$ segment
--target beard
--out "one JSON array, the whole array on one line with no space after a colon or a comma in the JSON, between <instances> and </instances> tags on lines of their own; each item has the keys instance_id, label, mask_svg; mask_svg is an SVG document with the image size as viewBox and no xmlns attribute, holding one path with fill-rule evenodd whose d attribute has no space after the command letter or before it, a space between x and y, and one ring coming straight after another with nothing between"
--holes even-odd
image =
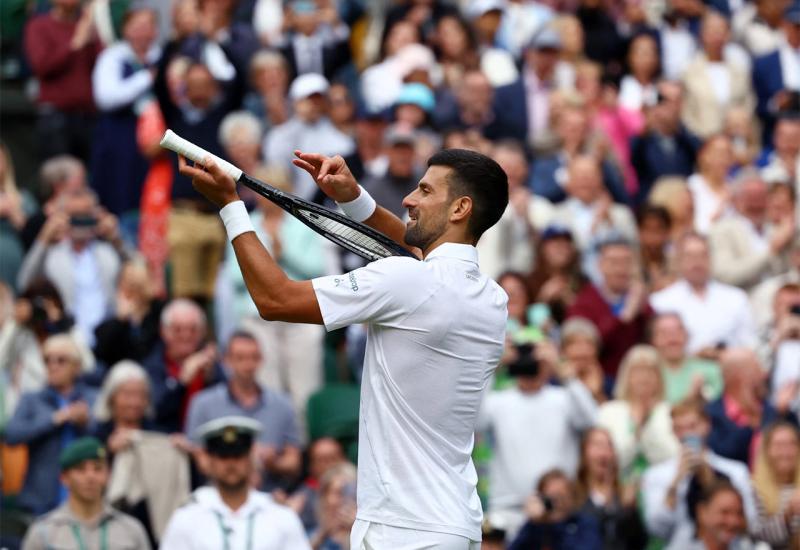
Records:
<instances>
[{"instance_id":1,"label":"beard","mask_svg":"<svg viewBox=\"0 0 800 550\"><path fill-rule=\"evenodd\" d=\"M238 493L248 488L249 481L248 477L245 476L238 479L216 479L216 484L221 493Z\"/></svg>"},{"instance_id":2,"label":"beard","mask_svg":"<svg viewBox=\"0 0 800 550\"><path fill-rule=\"evenodd\" d=\"M430 244L434 242L444 233L447 223L446 217L442 216L431 220L427 223L422 223L421 219L417 218L416 222L412 226L407 228L404 237L405 241L408 245L416 247L422 250L426 250Z\"/></svg>"}]
</instances>

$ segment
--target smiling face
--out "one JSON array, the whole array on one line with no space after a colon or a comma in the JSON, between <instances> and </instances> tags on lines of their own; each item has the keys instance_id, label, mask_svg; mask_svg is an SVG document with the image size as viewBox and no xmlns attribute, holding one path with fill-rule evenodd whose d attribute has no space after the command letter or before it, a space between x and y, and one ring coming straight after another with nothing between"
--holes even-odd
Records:
<instances>
[{"instance_id":1,"label":"smiling face","mask_svg":"<svg viewBox=\"0 0 800 550\"><path fill-rule=\"evenodd\" d=\"M453 169L443 166L430 166L419 183L416 189L404 198L403 207L407 209L410 218L406 226L405 240L407 244L417 247L424 251L439 238L443 235L448 225L451 204L452 200L448 178Z\"/></svg>"}]
</instances>

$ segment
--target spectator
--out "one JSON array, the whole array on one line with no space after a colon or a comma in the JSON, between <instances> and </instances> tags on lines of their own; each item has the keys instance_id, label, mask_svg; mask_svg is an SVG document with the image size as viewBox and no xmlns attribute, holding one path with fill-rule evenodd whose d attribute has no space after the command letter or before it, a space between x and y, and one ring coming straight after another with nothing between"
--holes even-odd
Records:
<instances>
[{"instance_id":1,"label":"spectator","mask_svg":"<svg viewBox=\"0 0 800 550\"><path fill-rule=\"evenodd\" d=\"M694 533L683 533L681 537L674 541L668 546L668 550L731 550L739 548L752 548L753 544L747 538L747 523L742 496L735 486L726 481L718 481L703 490L695 504L694 513L697 525Z\"/></svg>"},{"instance_id":2,"label":"spectator","mask_svg":"<svg viewBox=\"0 0 800 550\"><path fill-rule=\"evenodd\" d=\"M656 464L675 456L679 448L679 443L672 434L668 403L664 400L664 385L660 367L660 358L657 351L650 346L638 345L629 350L623 360L616 381L613 400L603 404L599 409L598 424L609 431L619 462L619 468L624 480L637 479L649 465Z\"/></svg>"},{"instance_id":3,"label":"spectator","mask_svg":"<svg viewBox=\"0 0 800 550\"><path fill-rule=\"evenodd\" d=\"M767 373L762 367L755 353L751 350L731 348L722 354L720 360L724 383L724 390L721 397L708 405L708 413L711 423L711 431L707 440L709 448L718 455L752 465L758 441L764 428L778 419L785 420L797 425L799 421L790 408L795 393L783 390L774 405L767 400Z\"/></svg>"},{"instance_id":4,"label":"spectator","mask_svg":"<svg viewBox=\"0 0 800 550\"><path fill-rule=\"evenodd\" d=\"M552 154L539 157L534 163L529 183L533 192L558 204L568 197L568 185L570 166L579 156L587 156L598 162L602 171L602 185L616 202L627 203L628 197L622 174L617 167L605 158L603 136L590 127L588 115L580 104L568 104L559 110L556 120L555 135L558 139L558 150Z\"/></svg>"},{"instance_id":5,"label":"spectator","mask_svg":"<svg viewBox=\"0 0 800 550\"><path fill-rule=\"evenodd\" d=\"M388 118L385 112L372 111L363 106L359 106L356 111L356 116L354 136L355 140L355 151L343 158L357 181L362 181L366 177L380 178L386 174L388 163L388 155L386 154L384 137L388 122ZM324 202L320 195L325 195L320 191L315 199L316 202Z\"/></svg>"},{"instance_id":6,"label":"spectator","mask_svg":"<svg viewBox=\"0 0 800 550\"><path fill-rule=\"evenodd\" d=\"M482 272L495 277L501 273L509 270L528 273L534 265L533 233L546 229L553 214L553 207L547 199L531 193L527 186L529 168L524 149L520 143L512 140L503 140L496 143L492 152L492 156L506 173L509 184L509 204L499 222L484 233L478 245ZM562 269L567 266L552 265L553 268ZM573 249L572 260L578 258ZM534 264L548 270L542 263Z\"/></svg>"},{"instance_id":7,"label":"spectator","mask_svg":"<svg viewBox=\"0 0 800 550\"><path fill-rule=\"evenodd\" d=\"M393 104L391 110L393 120L399 125L424 131L428 130L431 124L431 116L435 108L436 102L434 94L426 84L415 82L404 84Z\"/></svg>"},{"instance_id":8,"label":"spectator","mask_svg":"<svg viewBox=\"0 0 800 550\"><path fill-rule=\"evenodd\" d=\"M18 276L18 286L24 290L38 277L46 277L59 291L67 312L73 315L84 341L93 346L95 329L111 310L116 281L122 262L128 254L121 238L117 218L100 207L93 192L85 188L64 198L63 210L53 214L41 230L34 245L26 256Z\"/></svg>"},{"instance_id":9,"label":"spectator","mask_svg":"<svg viewBox=\"0 0 800 550\"><path fill-rule=\"evenodd\" d=\"M304 527L307 533L311 533L317 529L319 519L321 482L327 471L347 463L345 452L340 442L330 437L323 437L309 443L307 451L308 463L308 475L303 484L284 502L299 514ZM280 491L276 490L272 496L280 495Z\"/></svg>"},{"instance_id":10,"label":"spectator","mask_svg":"<svg viewBox=\"0 0 800 550\"><path fill-rule=\"evenodd\" d=\"M103 547L110 541L122 541L133 550L150 550L151 546L142 525L134 518L115 510L105 503L103 498L109 478L109 470L105 449L99 441L91 437L82 437L63 449L58 459L61 481L65 487L67 494L65 502L46 516L40 519L31 526L22 545L23 550L43 550L56 547L85 549L90 547L88 541L100 540Z\"/></svg>"},{"instance_id":11,"label":"spectator","mask_svg":"<svg viewBox=\"0 0 800 550\"><path fill-rule=\"evenodd\" d=\"M419 81L427 85L431 84L431 72L440 72L433 53L429 48L417 43L411 43L401 46L393 55L388 55L382 62L367 68L362 74L360 84L360 90L366 106L370 111L377 112L391 107L398 96L405 82ZM406 28L405 24L399 22L396 26L400 29ZM409 38L401 38L397 42L405 42ZM389 49L394 49L395 45L391 45ZM392 39L393 31L388 38Z\"/></svg>"},{"instance_id":12,"label":"spectator","mask_svg":"<svg viewBox=\"0 0 800 550\"><path fill-rule=\"evenodd\" d=\"M768 543L776 550L787 550L797 545L800 534L800 450L800 433L795 425L784 422L777 422L767 429L760 443L754 466L753 481L759 507L758 537Z\"/></svg>"},{"instance_id":13,"label":"spectator","mask_svg":"<svg viewBox=\"0 0 800 550\"><path fill-rule=\"evenodd\" d=\"M559 33L562 43L562 48L559 62L556 68L556 81L560 89L566 89L575 87L577 70L580 64L585 61L585 37L583 28L578 18L570 14L561 14L553 20L552 25Z\"/></svg>"},{"instance_id":14,"label":"spectator","mask_svg":"<svg viewBox=\"0 0 800 550\"><path fill-rule=\"evenodd\" d=\"M752 108L744 106L735 106L728 109L725 116L724 133L731 139L734 158L734 167L741 168L752 165L761 152L761 138L757 118Z\"/></svg>"},{"instance_id":15,"label":"spectator","mask_svg":"<svg viewBox=\"0 0 800 550\"><path fill-rule=\"evenodd\" d=\"M435 29L431 39L431 43L435 50L443 75L443 83L447 88L456 89L460 86L465 70L479 68L480 60L477 50L477 43L475 33L466 20L459 13L448 13L440 17L436 23Z\"/></svg>"},{"instance_id":16,"label":"spectator","mask_svg":"<svg viewBox=\"0 0 800 550\"><path fill-rule=\"evenodd\" d=\"M600 244L598 264L600 274L599 283L587 282L577 295L576 300L568 312L568 317L583 317L589 320L598 328L603 344L600 358L606 377L614 377L623 358L627 351L644 338L645 325L653 313L647 302L646 292L642 282L633 278L637 270L634 250L629 242L622 240L608 240Z\"/></svg>"},{"instance_id":17,"label":"spectator","mask_svg":"<svg viewBox=\"0 0 800 550\"><path fill-rule=\"evenodd\" d=\"M182 431L187 411L191 400L204 388L215 384L224 378L222 369L216 361L216 351L213 344L205 343L207 334L207 321L204 312L194 303L185 299L175 299L167 304L162 311L160 318L160 340L145 358L142 363L149 376L151 386L156 425L162 430L170 433Z\"/></svg>"},{"instance_id":18,"label":"spectator","mask_svg":"<svg viewBox=\"0 0 800 550\"><path fill-rule=\"evenodd\" d=\"M599 525L593 516L579 511L575 486L563 471L557 469L549 471L542 476L537 485L537 494L530 495L525 504L526 522L509 547L509 550L539 550L544 549L565 550L571 548L579 548L589 550L600 550L603 546Z\"/></svg>"},{"instance_id":19,"label":"spectator","mask_svg":"<svg viewBox=\"0 0 800 550\"><path fill-rule=\"evenodd\" d=\"M769 54L780 47L782 37L781 28L781 22L784 10L788 7L792 0L756 0L753 4L745 6L734 14L733 21L733 27L738 39L753 57L759 57Z\"/></svg>"},{"instance_id":20,"label":"spectator","mask_svg":"<svg viewBox=\"0 0 800 550\"><path fill-rule=\"evenodd\" d=\"M620 87L619 103L624 108L636 111L642 110L643 106L655 104L658 92L656 84L661 68L660 55L657 40L650 33L642 32L632 39L628 47L627 60L629 71L621 80Z\"/></svg>"},{"instance_id":21,"label":"spectator","mask_svg":"<svg viewBox=\"0 0 800 550\"><path fill-rule=\"evenodd\" d=\"M125 13L122 25L122 40L108 47L100 54L92 74L92 84L95 103L101 112L94 129L92 143L91 182L99 196L101 204L117 216L134 215L139 208L143 185L149 164L138 148L136 139L137 120L143 109L144 103L150 100L158 61L162 51L157 44L158 26L156 10L132 3Z\"/></svg>"},{"instance_id":22,"label":"spectator","mask_svg":"<svg viewBox=\"0 0 800 550\"><path fill-rule=\"evenodd\" d=\"M738 107L752 109L754 105L753 94L746 69L725 56L725 47L730 37L730 28L727 19L718 12L711 10L704 15L701 23L700 40L703 50L697 53L686 69L682 81L685 92L682 119L687 128L702 139L706 139L723 131L727 110Z\"/></svg>"},{"instance_id":23,"label":"spectator","mask_svg":"<svg viewBox=\"0 0 800 550\"><path fill-rule=\"evenodd\" d=\"M288 94L294 105L294 115L286 122L276 127L266 136L263 147L263 156L267 163L290 168L295 150L312 151L329 156L339 154L346 156L354 151L354 143L351 137L344 134L335 128L328 117L327 95L329 88L328 80L318 74L305 74L297 77L292 83ZM305 176L301 169L292 166L292 178L296 194L307 199L314 194L314 182Z\"/></svg>"},{"instance_id":24,"label":"spectator","mask_svg":"<svg viewBox=\"0 0 800 550\"><path fill-rule=\"evenodd\" d=\"M553 139L549 113L556 66L561 48L561 39L556 31L548 27L544 27L534 35L524 52L524 64L519 77L514 83L495 89L494 109L498 122L505 130L502 136L516 139L530 145L535 150L540 150L551 146Z\"/></svg>"},{"instance_id":25,"label":"spectator","mask_svg":"<svg viewBox=\"0 0 800 550\"><path fill-rule=\"evenodd\" d=\"M784 391L792 391L785 387L794 383L800 383L800 371L797 367L800 363L800 285L794 284L787 284L780 288L775 295L773 321L762 329L759 357L770 373L773 399L777 399L778 395Z\"/></svg>"},{"instance_id":26,"label":"spectator","mask_svg":"<svg viewBox=\"0 0 800 550\"><path fill-rule=\"evenodd\" d=\"M514 133L501 125L493 109L494 96L495 92L487 76L481 70L473 69L465 72L460 85L452 90L445 90L437 101L433 117L437 127L446 129L453 128L470 128L479 130L483 135L492 139Z\"/></svg>"},{"instance_id":27,"label":"spectator","mask_svg":"<svg viewBox=\"0 0 800 550\"><path fill-rule=\"evenodd\" d=\"M493 88L509 84L516 80L519 75L513 55L506 49L498 46L498 40L500 36L500 28L504 14L505 6L503 2L491 1L487 2L473 1L467 10L471 25L475 32L481 70L488 77Z\"/></svg>"},{"instance_id":28,"label":"spectator","mask_svg":"<svg viewBox=\"0 0 800 550\"><path fill-rule=\"evenodd\" d=\"M793 188L787 183L778 180L774 181L766 180L769 185L766 212L766 222L777 226L786 219L798 219L795 210L797 203L796 195Z\"/></svg>"},{"instance_id":29,"label":"spectator","mask_svg":"<svg viewBox=\"0 0 800 550\"><path fill-rule=\"evenodd\" d=\"M689 334L688 354L706 358L715 359L723 347L755 346L755 329L746 293L740 289L721 283L711 278L711 268L709 244L705 238L695 233L689 233L676 243L676 263L679 280L664 289L652 294L649 301L657 313L674 312L679 314Z\"/></svg>"},{"instance_id":30,"label":"spectator","mask_svg":"<svg viewBox=\"0 0 800 550\"><path fill-rule=\"evenodd\" d=\"M639 187L634 203L639 204L652 199L651 191L659 179L665 176L690 177L694 168L695 160L700 144L699 140L686 129L680 118L683 102L683 90L677 82L662 81L657 86L657 94L655 103L644 106L645 126L642 134L633 138L630 143L631 161L638 177Z\"/></svg>"},{"instance_id":31,"label":"spectator","mask_svg":"<svg viewBox=\"0 0 800 550\"><path fill-rule=\"evenodd\" d=\"M505 272L496 279L498 283L508 296L508 301L507 305L508 313L506 336L513 344L529 344L534 343L541 339L541 333L538 326L534 325L529 307L530 301L523 275L516 272Z\"/></svg>"},{"instance_id":32,"label":"spectator","mask_svg":"<svg viewBox=\"0 0 800 550\"><path fill-rule=\"evenodd\" d=\"M723 379L718 365L712 361L687 355L687 347L689 336L680 315L676 313L666 312L657 315L651 325L651 343L658 351L662 359L661 368L665 389L665 399L673 405L690 398L695 399L715 400L720 396L723 386Z\"/></svg>"},{"instance_id":33,"label":"spectator","mask_svg":"<svg viewBox=\"0 0 800 550\"><path fill-rule=\"evenodd\" d=\"M666 208L659 206L646 205L640 209L637 215L637 221L640 243L640 254L642 262L642 277L644 282L651 291L659 290L674 282L674 277L672 272L668 255L668 249L672 243L670 243L671 229L671 220L669 212Z\"/></svg>"},{"instance_id":34,"label":"spectator","mask_svg":"<svg viewBox=\"0 0 800 550\"><path fill-rule=\"evenodd\" d=\"M249 418L230 416L210 421L199 428L197 433L192 435L202 440L207 472L212 485L195 490L191 503L175 511L170 520L161 543L162 548L190 549L206 546L223 549L231 539L239 541L246 540L257 541L258 547L265 550L309 550L310 546L297 515L285 506L277 504L267 494L251 489L251 482L255 473L250 453L261 425Z\"/></svg>"},{"instance_id":35,"label":"spectator","mask_svg":"<svg viewBox=\"0 0 800 550\"><path fill-rule=\"evenodd\" d=\"M755 319L759 327L764 327L774 323L773 313L775 300L775 295L779 289L788 284L800 284L800 238L796 235L789 248L789 269L782 273L766 280L754 288L750 295Z\"/></svg>"},{"instance_id":36,"label":"spectator","mask_svg":"<svg viewBox=\"0 0 800 550\"><path fill-rule=\"evenodd\" d=\"M669 214L671 229L670 240L673 247L682 236L693 231L694 219L694 212L693 197L685 180L678 177L664 177L657 180L648 198L648 205L665 208Z\"/></svg>"},{"instance_id":37,"label":"spectator","mask_svg":"<svg viewBox=\"0 0 800 550\"><path fill-rule=\"evenodd\" d=\"M609 550L641 550L645 548L648 540L646 531L636 506L636 486L621 484L617 458L610 434L602 428L591 428L583 437L581 448L581 459L576 481L579 504L583 501L580 511L584 514L595 518L600 528L603 543L602 548Z\"/></svg>"},{"instance_id":38,"label":"spectator","mask_svg":"<svg viewBox=\"0 0 800 550\"><path fill-rule=\"evenodd\" d=\"M688 184L693 196L694 210L694 230L703 235L707 235L713 223L731 213L730 194L728 187L729 175L733 163L732 146L729 137L719 134L709 138L704 144L699 153L697 165L697 172L689 177Z\"/></svg>"},{"instance_id":39,"label":"spectator","mask_svg":"<svg viewBox=\"0 0 800 550\"><path fill-rule=\"evenodd\" d=\"M575 374L576 378L590 391L596 403L601 404L607 400L610 391L607 391L607 381L604 377L602 367L598 359L602 343L597 328L589 321L578 316L565 321L561 327L561 353L563 360Z\"/></svg>"},{"instance_id":40,"label":"spectator","mask_svg":"<svg viewBox=\"0 0 800 550\"><path fill-rule=\"evenodd\" d=\"M56 335L47 339L43 346L48 381L44 389L23 395L12 417L5 428L5 441L9 444L27 444L29 453L28 468L23 488L18 498L19 507L35 515L46 513L65 501L68 495L67 488L59 479L58 456L68 445L82 435L89 433L94 426L89 412L94 402L95 392L79 382L80 366L80 351L74 342L67 335Z\"/></svg>"},{"instance_id":41,"label":"spectator","mask_svg":"<svg viewBox=\"0 0 800 550\"><path fill-rule=\"evenodd\" d=\"M159 317L164 303L154 298L153 291L147 268L143 263L134 260L126 263L122 266L115 297L115 316L100 323L95 330L95 345L94 352L97 359L105 368L124 359L142 361L157 343L159 336Z\"/></svg>"},{"instance_id":42,"label":"spectator","mask_svg":"<svg viewBox=\"0 0 800 550\"><path fill-rule=\"evenodd\" d=\"M783 113L796 112L799 107L791 92L798 92L798 85L792 76L797 69L797 61L791 56L791 52L797 50L800 45L800 4L793 0L784 10L781 26L782 38L777 49L760 57L754 58L752 74L753 84L757 98L757 112L763 123L764 143L770 142L777 118Z\"/></svg>"},{"instance_id":43,"label":"spectator","mask_svg":"<svg viewBox=\"0 0 800 550\"><path fill-rule=\"evenodd\" d=\"M102 46L96 34L93 10L88 6L82 6L78 0L54 0L49 11L31 18L25 30L24 44L26 56L39 86L37 101L37 140L41 159L45 160L56 155L68 154L76 156L86 163L89 159L94 110L91 81L92 69Z\"/></svg>"},{"instance_id":44,"label":"spectator","mask_svg":"<svg viewBox=\"0 0 800 550\"><path fill-rule=\"evenodd\" d=\"M336 7L322 8L316 2L305 0L291 0L287 5L284 23L284 36L280 47L283 55L287 59L291 78L310 73L322 75L331 81L350 60L349 38L351 30L340 20Z\"/></svg>"},{"instance_id":45,"label":"spectator","mask_svg":"<svg viewBox=\"0 0 800 550\"><path fill-rule=\"evenodd\" d=\"M329 113L331 121L335 127L343 133L354 137L355 107L355 102L347 86L342 83L334 83L329 90L330 109Z\"/></svg>"},{"instance_id":46,"label":"spectator","mask_svg":"<svg viewBox=\"0 0 800 550\"><path fill-rule=\"evenodd\" d=\"M195 42L188 47L202 53L194 58L203 58L213 65L212 59L216 56L210 50L223 51L235 69L237 73L248 67L252 57L258 49L259 42L251 23L236 20L236 13L238 1L232 0L217 1L213 0L198 0L197 4L198 28L199 33L190 38L189 42ZM220 78L224 71L215 71L215 77Z\"/></svg>"},{"instance_id":47,"label":"spectator","mask_svg":"<svg viewBox=\"0 0 800 550\"><path fill-rule=\"evenodd\" d=\"M319 326L275 321L265 322L260 316L248 293L232 247L229 244L223 269L224 278L232 288L232 300L218 302L220 311L230 310L233 318L232 329L241 327L256 338L263 353L257 375L260 384L273 390L289 394L303 426L307 399L322 385L322 357L324 332ZM326 245L321 237L296 218L290 215L268 199L259 196L256 209L250 216L257 235L292 280L305 280L323 275L325 271ZM259 177L281 190L291 193L292 188L285 170L267 168L253 172Z\"/></svg>"},{"instance_id":48,"label":"spectator","mask_svg":"<svg viewBox=\"0 0 800 550\"><path fill-rule=\"evenodd\" d=\"M191 437L198 432L199 427L208 422L225 417L234 416L250 418L260 423L261 428L255 442L255 454L260 468L266 472L265 486L273 488L281 478L292 480L299 475L301 463L300 442L296 417L289 400L281 394L257 383L256 372L261 363L261 352L255 338L247 333L239 332L230 337L223 362L230 373L229 381L209 388L199 393L190 405L187 417L185 433Z\"/></svg>"},{"instance_id":49,"label":"spectator","mask_svg":"<svg viewBox=\"0 0 800 550\"><path fill-rule=\"evenodd\" d=\"M489 501L487 515L494 524L503 525L512 538L525 520L524 505L531 489L545 472L555 467L561 467L566 472L575 472L578 464L580 433L594 424L597 412L597 406L587 388L566 368L557 373L557 355L547 343L538 343L532 351L530 347L513 348L510 359L506 359L510 374L516 376L516 383L509 389L489 393L486 397L479 417L478 430L489 431L495 442L495 449L489 465ZM563 379L564 386L556 386L546 383L555 373ZM552 419L545 424L538 420L542 418ZM521 455L531 459L520 463ZM535 361L530 361L530 353L535 353Z\"/></svg>"},{"instance_id":50,"label":"spectator","mask_svg":"<svg viewBox=\"0 0 800 550\"><path fill-rule=\"evenodd\" d=\"M356 470L352 464L345 462L331 467L321 476L319 492L319 527L311 537L311 547L316 550L342 550L350 548L350 532L355 520L356 508L355 492Z\"/></svg>"},{"instance_id":51,"label":"spectator","mask_svg":"<svg viewBox=\"0 0 800 550\"><path fill-rule=\"evenodd\" d=\"M620 74L622 70L622 65L625 54L625 43L611 14L605 6L592 1L582 0L573 4L578 4L576 13L585 34L585 52L589 58L610 68L616 74Z\"/></svg>"},{"instance_id":52,"label":"spectator","mask_svg":"<svg viewBox=\"0 0 800 550\"><path fill-rule=\"evenodd\" d=\"M762 176L768 181L783 181L795 190L795 197L800 191L800 171L797 166L800 162L800 118L787 116L778 118L775 125L772 148L766 148L758 162L762 169Z\"/></svg>"},{"instance_id":53,"label":"spectator","mask_svg":"<svg viewBox=\"0 0 800 550\"><path fill-rule=\"evenodd\" d=\"M219 142L225 153L225 158L246 173L253 174L263 165L261 148L263 137L262 124L254 114L242 110L231 112L224 117L219 127ZM257 200L258 194L249 188L243 187L241 194L244 201L250 207L254 206Z\"/></svg>"},{"instance_id":54,"label":"spectator","mask_svg":"<svg viewBox=\"0 0 800 550\"><path fill-rule=\"evenodd\" d=\"M793 238L796 230L794 214L775 225L768 225L766 218L768 191L767 185L755 170L744 169L738 173L732 185L732 202L735 212L713 224L709 233L709 243L712 254L712 273L719 281L748 290L771 275L776 275L786 270L785 253Z\"/></svg>"},{"instance_id":55,"label":"spectator","mask_svg":"<svg viewBox=\"0 0 800 550\"><path fill-rule=\"evenodd\" d=\"M401 218L405 217L406 209L402 203L405 196L415 189L422 175L421 171L415 160L415 146L418 133L408 126L398 123L388 128L384 138L387 146L388 163L386 173L381 177L366 177L363 181L363 186L376 201L380 205Z\"/></svg>"},{"instance_id":56,"label":"spectator","mask_svg":"<svg viewBox=\"0 0 800 550\"><path fill-rule=\"evenodd\" d=\"M6 146L0 141L0 254L3 258L0 268L0 280L13 288L16 284L17 275L23 260L24 252L21 234L29 215L33 213L35 206L33 199L26 191L20 191L17 186L12 159Z\"/></svg>"},{"instance_id":57,"label":"spectator","mask_svg":"<svg viewBox=\"0 0 800 550\"><path fill-rule=\"evenodd\" d=\"M757 521L757 513L748 471L744 464L718 456L705 445L711 431L710 420L705 411L702 401L689 399L674 406L671 413L674 433L683 446L679 456L648 468L642 479L642 501L646 525L652 536L674 541L684 541L691 537L695 527L695 506L704 491L719 479L728 479L742 496L747 523L754 528Z\"/></svg>"},{"instance_id":58,"label":"spectator","mask_svg":"<svg viewBox=\"0 0 800 550\"><path fill-rule=\"evenodd\" d=\"M243 99L244 108L257 117L267 131L287 121L291 111L291 103L286 99L290 80L289 69L286 59L278 52L271 50L263 49L254 55L250 65L250 76L252 91Z\"/></svg>"}]
</instances>

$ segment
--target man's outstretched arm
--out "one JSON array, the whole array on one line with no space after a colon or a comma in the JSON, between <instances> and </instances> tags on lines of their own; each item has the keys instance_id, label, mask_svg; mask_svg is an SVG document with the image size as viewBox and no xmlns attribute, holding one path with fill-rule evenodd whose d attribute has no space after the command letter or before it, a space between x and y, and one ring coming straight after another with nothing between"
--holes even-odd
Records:
<instances>
[{"instance_id":1,"label":"man's outstretched arm","mask_svg":"<svg viewBox=\"0 0 800 550\"><path fill-rule=\"evenodd\" d=\"M239 234L231 242L247 288L262 318L272 320L302 323L323 324L323 319L311 281L294 281L288 278L259 240L253 230ZM232 204L240 200L236 190L236 182L210 159L206 159L204 170L198 166L189 166L183 157L179 157L180 173L192 179L193 187L221 209L229 205L235 209L237 205Z\"/></svg>"},{"instance_id":2,"label":"man's outstretched arm","mask_svg":"<svg viewBox=\"0 0 800 550\"><path fill-rule=\"evenodd\" d=\"M331 157L318 154L295 151L294 164L308 172L323 192L329 197L338 203L345 203L350 202L358 198L361 191L356 181L342 157L338 155ZM371 216L365 219L363 223L379 231L395 241L419 257L421 257L421 252L418 248L408 245L405 241L406 224L389 210L377 205Z\"/></svg>"}]
</instances>

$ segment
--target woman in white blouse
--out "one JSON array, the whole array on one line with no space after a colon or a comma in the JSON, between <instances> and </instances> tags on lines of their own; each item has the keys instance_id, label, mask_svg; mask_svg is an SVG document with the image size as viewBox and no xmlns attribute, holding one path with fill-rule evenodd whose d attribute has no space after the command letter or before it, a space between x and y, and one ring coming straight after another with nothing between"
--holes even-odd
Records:
<instances>
[{"instance_id":1,"label":"woman in white blouse","mask_svg":"<svg viewBox=\"0 0 800 550\"><path fill-rule=\"evenodd\" d=\"M656 85L661 63L658 45L656 39L650 34L644 33L634 37L629 46L627 59L630 72L623 77L620 84L619 101L620 106L633 111L640 111L644 105L655 105L657 97Z\"/></svg>"},{"instance_id":2,"label":"woman in white blouse","mask_svg":"<svg viewBox=\"0 0 800 550\"><path fill-rule=\"evenodd\" d=\"M679 450L679 443L673 434L669 404L665 401L663 380L660 368L661 359L655 348L645 345L636 345L623 358L614 391L615 399L602 405L599 410L598 425L609 431L619 460L619 466L623 479L635 479L648 466L675 456Z\"/></svg>"},{"instance_id":3,"label":"woman in white blouse","mask_svg":"<svg viewBox=\"0 0 800 550\"><path fill-rule=\"evenodd\" d=\"M689 177L687 181L693 198L694 206L694 230L703 235L707 235L712 224L732 211L728 186L730 172L734 161L732 143L727 136L720 134L711 137L704 144L700 151L697 162L698 172Z\"/></svg>"}]
</instances>

